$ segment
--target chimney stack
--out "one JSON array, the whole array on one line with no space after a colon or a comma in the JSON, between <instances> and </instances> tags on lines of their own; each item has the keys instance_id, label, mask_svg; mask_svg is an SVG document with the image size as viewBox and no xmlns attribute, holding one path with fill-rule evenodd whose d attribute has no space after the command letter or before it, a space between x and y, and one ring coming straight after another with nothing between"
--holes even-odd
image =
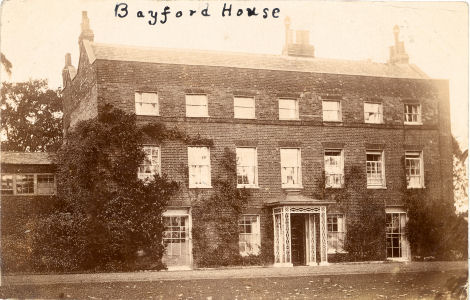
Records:
<instances>
[{"instance_id":1,"label":"chimney stack","mask_svg":"<svg viewBox=\"0 0 470 300\"><path fill-rule=\"evenodd\" d=\"M294 30L290 29L291 22L289 17L285 17L285 44L282 53L284 55L290 56L309 57L314 58L314 46L309 44L309 31L305 30L295 30L295 37L296 39L294 43L293 38L293 31Z\"/></svg>"},{"instance_id":2,"label":"chimney stack","mask_svg":"<svg viewBox=\"0 0 470 300\"><path fill-rule=\"evenodd\" d=\"M408 64L409 62L409 57L405 50L404 43L403 41L399 41L399 34L400 30L398 24L393 27L394 40L395 44L394 46L390 46L390 54L389 63L394 64Z\"/></svg>"},{"instance_id":3,"label":"chimney stack","mask_svg":"<svg viewBox=\"0 0 470 300\"><path fill-rule=\"evenodd\" d=\"M94 40L94 34L90 27L89 20L87 15L87 11L82 11L82 18L81 29L81 33L79 37L79 45L83 40L87 40L93 42Z\"/></svg>"},{"instance_id":4,"label":"chimney stack","mask_svg":"<svg viewBox=\"0 0 470 300\"><path fill-rule=\"evenodd\" d=\"M65 88L71 81L75 76L76 74L76 70L74 66L72 65L71 60L71 55L70 53L66 53L65 58L65 65L62 71L63 84L63 88Z\"/></svg>"}]
</instances>

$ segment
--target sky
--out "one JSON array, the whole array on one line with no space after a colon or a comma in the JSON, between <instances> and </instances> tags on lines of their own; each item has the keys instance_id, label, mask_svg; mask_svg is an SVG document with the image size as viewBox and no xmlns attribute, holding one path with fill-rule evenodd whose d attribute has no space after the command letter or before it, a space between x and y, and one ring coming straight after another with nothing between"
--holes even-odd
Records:
<instances>
[{"instance_id":1,"label":"sky","mask_svg":"<svg viewBox=\"0 0 470 300\"><path fill-rule=\"evenodd\" d=\"M293 29L309 30L311 43L315 46L315 57L387 62L389 54L389 48L393 43L392 29L395 24L400 27L400 39L404 41L411 63L416 65L432 78L449 79L452 131L464 149L468 149L468 5L464 2L372 2L350 1L345 2L295 1L190 1L151 1L33 0L4 0L1 8L0 49L13 64L12 75L8 76L2 68L0 75L2 81L18 82L30 79L47 79L51 88L60 88L62 84L61 72L64 65L64 57L67 52L72 53L72 63L77 67L78 59L78 37L80 33L81 11L87 11L96 42L174 48L186 48L253 53L281 54L285 36L284 21L286 15L290 17ZM127 16L122 18L115 15L115 5L121 1L127 4ZM236 9L256 6L257 16L248 17L246 11L240 16L236 16ZM232 16L221 17L223 4L232 5ZM161 24L163 8L169 5L170 13L165 24ZM154 20L148 13L157 11L157 23L153 25L148 24ZM200 11L208 7L209 18L202 16ZM175 13L181 9L183 16L177 19ZM136 18L139 10L144 13L144 18ZM197 10L193 16L189 17L189 9ZM275 19L272 13L275 8L279 10ZM268 8L267 18L263 18L263 11Z\"/></svg>"}]
</instances>

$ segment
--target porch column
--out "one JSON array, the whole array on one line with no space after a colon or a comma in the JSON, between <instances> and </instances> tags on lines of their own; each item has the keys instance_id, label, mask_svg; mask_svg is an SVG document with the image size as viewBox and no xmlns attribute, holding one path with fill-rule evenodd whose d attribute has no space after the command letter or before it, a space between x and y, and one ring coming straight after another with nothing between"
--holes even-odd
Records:
<instances>
[{"instance_id":1,"label":"porch column","mask_svg":"<svg viewBox=\"0 0 470 300\"><path fill-rule=\"evenodd\" d=\"M281 267L288 267L292 266L291 259L291 242L290 219L290 207L281 207L273 209L274 235L274 250L275 262L274 266Z\"/></svg>"},{"instance_id":2,"label":"porch column","mask_svg":"<svg viewBox=\"0 0 470 300\"><path fill-rule=\"evenodd\" d=\"M326 206L321 206L320 209L320 259L321 257L320 265L328 265L327 256L328 250L327 229L327 221Z\"/></svg>"}]
</instances>

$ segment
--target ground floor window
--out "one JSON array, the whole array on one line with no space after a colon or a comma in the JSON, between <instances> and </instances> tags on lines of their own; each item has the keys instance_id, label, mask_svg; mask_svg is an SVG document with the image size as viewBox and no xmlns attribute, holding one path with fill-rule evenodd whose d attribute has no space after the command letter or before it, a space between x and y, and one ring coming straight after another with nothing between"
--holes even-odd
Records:
<instances>
[{"instance_id":1,"label":"ground floor window","mask_svg":"<svg viewBox=\"0 0 470 300\"><path fill-rule=\"evenodd\" d=\"M244 256L253 255L258 255L260 251L260 224L258 215L242 215L239 220L239 243L240 255Z\"/></svg>"},{"instance_id":2,"label":"ground floor window","mask_svg":"<svg viewBox=\"0 0 470 300\"><path fill-rule=\"evenodd\" d=\"M179 215L168 215L163 217L164 226L163 241L165 243L166 247L165 253L163 257L163 262L168 266L188 266L190 263L190 231L189 216Z\"/></svg>"},{"instance_id":3,"label":"ground floor window","mask_svg":"<svg viewBox=\"0 0 470 300\"><path fill-rule=\"evenodd\" d=\"M345 219L343 214L328 214L327 217L328 241L328 253L338 253L344 252L345 226Z\"/></svg>"},{"instance_id":4,"label":"ground floor window","mask_svg":"<svg viewBox=\"0 0 470 300\"><path fill-rule=\"evenodd\" d=\"M409 246L405 235L405 231L406 219L407 217L405 212L397 210L390 210L386 212L386 238L387 254L387 258L396 259L404 259L408 258L409 254Z\"/></svg>"}]
</instances>

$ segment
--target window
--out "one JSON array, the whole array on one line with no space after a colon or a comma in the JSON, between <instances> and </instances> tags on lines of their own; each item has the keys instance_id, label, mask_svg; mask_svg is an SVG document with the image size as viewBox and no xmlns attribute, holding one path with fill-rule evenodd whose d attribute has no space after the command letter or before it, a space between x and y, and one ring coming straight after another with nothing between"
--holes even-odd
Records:
<instances>
[{"instance_id":1,"label":"window","mask_svg":"<svg viewBox=\"0 0 470 300\"><path fill-rule=\"evenodd\" d=\"M342 150L325 150L324 158L325 162L325 187L330 188L341 188L344 183L344 172L343 155Z\"/></svg>"},{"instance_id":2,"label":"window","mask_svg":"<svg viewBox=\"0 0 470 300\"><path fill-rule=\"evenodd\" d=\"M421 124L421 105L419 104L405 104L404 107L404 120L405 124Z\"/></svg>"},{"instance_id":3,"label":"window","mask_svg":"<svg viewBox=\"0 0 470 300\"><path fill-rule=\"evenodd\" d=\"M386 238L387 258L394 259L407 259L409 256L409 245L405 235L405 228L407 220L406 212L402 212L395 209L391 211L386 211Z\"/></svg>"},{"instance_id":4,"label":"window","mask_svg":"<svg viewBox=\"0 0 470 300\"><path fill-rule=\"evenodd\" d=\"M137 115L147 115L158 116L159 114L158 96L157 93L152 93L136 92L135 95L135 110Z\"/></svg>"},{"instance_id":5,"label":"window","mask_svg":"<svg viewBox=\"0 0 470 300\"><path fill-rule=\"evenodd\" d=\"M152 179L155 174L160 174L160 148L156 146L144 146L143 149L145 155L143 163L139 166L138 171L138 178L143 180L148 179Z\"/></svg>"},{"instance_id":6,"label":"window","mask_svg":"<svg viewBox=\"0 0 470 300\"><path fill-rule=\"evenodd\" d=\"M380 187L385 187L385 176L383 156L383 151L367 151L366 165L367 173L367 185L369 188Z\"/></svg>"},{"instance_id":7,"label":"window","mask_svg":"<svg viewBox=\"0 0 470 300\"><path fill-rule=\"evenodd\" d=\"M344 252L345 224L344 215L340 214L328 214L327 217L328 242L328 253L333 253Z\"/></svg>"},{"instance_id":8,"label":"window","mask_svg":"<svg viewBox=\"0 0 470 300\"><path fill-rule=\"evenodd\" d=\"M240 255L244 256L251 255L258 255L260 251L260 232L259 215L242 215L239 220L239 243Z\"/></svg>"},{"instance_id":9,"label":"window","mask_svg":"<svg viewBox=\"0 0 470 300\"><path fill-rule=\"evenodd\" d=\"M406 172L407 188L420 188L424 187L424 178L423 165L422 152L405 152L405 164Z\"/></svg>"},{"instance_id":10,"label":"window","mask_svg":"<svg viewBox=\"0 0 470 300\"><path fill-rule=\"evenodd\" d=\"M290 149L280 149L281 159L281 168L282 186L283 188L296 187L301 187L301 156L300 149L296 148L292 148Z\"/></svg>"},{"instance_id":11,"label":"window","mask_svg":"<svg viewBox=\"0 0 470 300\"><path fill-rule=\"evenodd\" d=\"M18 175L17 173L16 178L16 194L34 194L34 175L32 174Z\"/></svg>"},{"instance_id":12,"label":"window","mask_svg":"<svg viewBox=\"0 0 470 300\"><path fill-rule=\"evenodd\" d=\"M383 107L381 103L366 103L368 102L364 103L364 117L365 123L383 123Z\"/></svg>"},{"instance_id":13,"label":"window","mask_svg":"<svg viewBox=\"0 0 470 300\"><path fill-rule=\"evenodd\" d=\"M186 117L208 117L208 102L207 95L186 95Z\"/></svg>"},{"instance_id":14,"label":"window","mask_svg":"<svg viewBox=\"0 0 470 300\"><path fill-rule=\"evenodd\" d=\"M189 188L200 188L211 187L211 181L210 158L210 153L208 147L188 147L188 155L189 177Z\"/></svg>"},{"instance_id":15,"label":"window","mask_svg":"<svg viewBox=\"0 0 470 300\"><path fill-rule=\"evenodd\" d=\"M14 193L13 182L13 175L11 174L2 174L1 177L1 193L7 195L11 195Z\"/></svg>"},{"instance_id":16,"label":"window","mask_svg":"<svg viewBox=\"0 0 470 300\"><path fill-rule=\"evenodd\" d=\"M53 174L37 174L37 194L44 195L50 195L54 194L55 188L55 179Z\"/></svg>"},{"instance_id":17,"label":"window","mask_svg":"<svg viewBox=\"0 0 470 300\"><path fill-rule=\"evenodd\" d=\"M323 100L322 104L323 110L323 121L330 121L337 122L341 121L342 118L341 113L341 105L340 101L329 101Z\"/></svg>"},{"instance_id":18,"label":"window","mask_svg":"<svg viewBox=\"0 0 470 300\"><path fill-rule=\"evenodd\" d=\"M298 101L294 99L279 99L279 119L282 120L298 120L299 118L299 112Z\"/></svg>"},{"instance_id":19,"label":"window","mask_svg":"<svg viewBox=\"0 0 470 300\"><path fill-rule=\"evenodd\" d=\"M234 100L234 117L236 118L249 119L254 119L256 118L255 113L255 99L251 97L235 97Z\"/></svg>"},{"instance_id":20,"label":"window","mask_svg":"<svg viewBox=\"0 0 470 300\"><path fill-rule=\"evenodd\" d=\"M163 221L164 225L163 240L166 245L165 254L169 256L176 256L178 257L187 255L188 249L187 245L188 235L189 228L188 227L187 217L181 216L164 216Z\"/></svg>"},{"instance_id":21,"label":"window","mask_svg":"<svg viewBox=\"0 0 470 300\"><path fill-rule=\"evenodd\" d=\"M256 148L236 148L237 177L237 187L256 187L258 183L257 157L257 153Z\"/></svg>"}]
</instances>

